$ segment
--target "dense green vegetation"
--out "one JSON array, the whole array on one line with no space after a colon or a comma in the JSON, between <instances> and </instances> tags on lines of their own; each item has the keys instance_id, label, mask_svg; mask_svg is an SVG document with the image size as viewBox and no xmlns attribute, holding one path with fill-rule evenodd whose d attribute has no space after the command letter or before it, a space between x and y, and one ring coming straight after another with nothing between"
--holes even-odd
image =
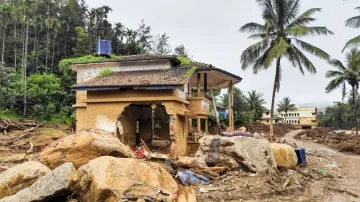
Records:
<instances>
[{"instance_id":1,"label":"dense green vegetation","mask_svg":"<svg viewBox=\"0 0 360 202\"><path fill-rule=\"evenodd\" d=\"M30 118L41 120L67 122L73 120L74 112L72 105L75 101L75 97L70 88L75 82L75 74L69 70L69 66L74 63L95 62L117 59L124 55L149 53L160 54L167 54L173 51L169 44L169 37L165 34L153 34L151 27L145 24L144 19L140 22L138 28L130 28L120 23L111 24L108 20L108 15L113 9L105 5L98 8L89 8L83 0L0 0L0 90L0 116L15 118ZM111 40L114 55L109 58L93 56L98 38L102 39ZM186 48L179 44L174 53L184 58L189 57Z\"/></svg>"}]
</instances>

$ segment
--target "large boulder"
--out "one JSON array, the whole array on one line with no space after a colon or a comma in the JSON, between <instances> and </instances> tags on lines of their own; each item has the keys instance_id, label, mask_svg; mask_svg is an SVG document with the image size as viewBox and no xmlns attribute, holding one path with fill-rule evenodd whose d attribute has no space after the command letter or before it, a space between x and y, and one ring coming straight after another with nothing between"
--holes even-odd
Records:
<instances>
[{"instance_id":1,"label":"large boulder","mask_svg":"<svg viewBox=\"0 0 360 202\"><path fill-rule=\"evenodd\" d=\"M79 201L98 201L117 202L121 199L146 199L146 201L152 198L160 198L164 197L167 201L172 201L173 195L178 189L178 185L169 173L157 163L145 162L140 160L134 159L115 158L106 156L92 160L87 164L83 166L77 171L78 175L78 183L77 194L79 197Z\"/></svg>"},{"instance_id":2,"label":"large boulder","mask_svg":"<svg viewBox=\"0 0 360 202\"><path fill-rule=\"evenodd\" d=\"M178 200L176 201L181 202L195 202L197 201L195 191L193 187L185 187L180 190L179 189L178 196Z\"/></svg>"},{"instance_id":3,"label":"large boulder","mask_svg":"<svg viewBox=\"0 0 360 202\"><path fill-rule=\"evenodd\" d=\"M296 166L298 161L298 159L295 150L291 146L284 144L275 143L271 143L271 148L274 154L275 160L278 167L285 168L291 168Z\"/></svg>"},{"instance_id":4,"label":"large boulder","mask_svg":"<svg viewBox=\"0 0 360 202\"><path fill-rule=\"evenodd\" d=\"M88 130L84 130L75 135L68 136L64 138L58 140L54 142L45 148L39 155L39 161L43 163L52 169L57 167L62 164L66 162L72 162L76 169L87 163L91 160L97 158L101 156L110 156L132 158L136 157L131 151L129 147L124 144L117 138L110 133L102 130L96 129L90 129Z\"/></svg>"},{"instance_id":5,"label":"large boulder","mask_svg":"<svg viewBox=\"0 0 360 202\"><path fill-rule=\"evenodd\" d=\"M72 163L65 163L52 171L48 173L33 184L29 187L22 190L13 195L0 199L0 202L22 202L43 201L51 201L66 196L70 195L74 190L76 183L76 177L77 179L76 171Z\"/></svg>"},{"instance_id":6,"label":"large boulder","mask_svg":"<svg viewBox=\"0 0 360 202\"><path fill-rule=\"evenodd\" d=\"M200 139L200 148L196 154L196 158L204 159L208 166L213 166L217 165L226 166L231 169L235 169L239 168L245 171L260 173L267 172L272 172L276 170L276 164L273 153L270 147L270 143L266 140L262 139L257 139L250 137L244 137L240 136L232 137L226 137L217 135L215 136L206 136Z\"/></svg>"},{"instance_id":7,"label":"large boulder","mask_svg":"<svg viewBox=\"0 0 360 202\"><path fill-rule=\"evenodd\" d=\"M0 199L4 197L12 195L16 193L21 190L30 186L40 178L49 172L50 172L50 169L44 165L38 162L33 161L29 161L8 169L4 172L0 174Z\"/></svg>"}]
</instances>

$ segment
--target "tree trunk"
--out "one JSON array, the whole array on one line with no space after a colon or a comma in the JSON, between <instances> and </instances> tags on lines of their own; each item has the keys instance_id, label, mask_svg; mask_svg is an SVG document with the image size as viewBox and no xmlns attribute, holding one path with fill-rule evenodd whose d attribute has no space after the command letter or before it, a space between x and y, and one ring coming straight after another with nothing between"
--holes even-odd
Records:
<instances>
[{"instance_id":1,"label":"tree trunk","mask_svg":"<svg viewBox=\"0 0 360 202\"><path fill-rule=\"evenodd\" d=\"M352 86L353 92L353 96L352 94L353 99L354 115L354 122L356 130L356 135L358 135L358 129L357 116L357 112L356 101L355 86Z\"/></svg>"},{"instance_id":2,"label":"tree trunk","mask_svg":"<svg viewBox=\"0 0 360 202\"><path fill-rule=\"evenodd\" d=\"M221 128L220 124L217 110L216 105L216 100L213 94L213 91L210 87L210 95L212 98L212 99L214 110L216 121L217 127L219 128L219 132L221 132Z\"/></svg>"},{"instance_id":3,"label":"tree trunk","mask_svg":"<svg viewBox=\"0 0 360 202\"><path fill-rule=\"evenodd\" d=\"M14 47L14 66L16 72L17 70L17 32L16 23L14 23L14 36L15 40Z\"/></svg>"},{"instance_id":4,"label":"tree trunk","mask_svg":"<svg viewBox=\"0 0 360 202\"><path fill-rule=\"evenodd\" d=\"M35 37L36 37L36 52L35 53L36 57L35 61L37 61L35 63L36 73L38 73L38 57L39 53L38 55L39 45L39 32L38 32Z\"/></svg>"},{"instance_id":5,"label":"tree trunk","mask_svg":"<svg viewBox=\"0 0 360 202\"><path fill-rule=\"evenodd\" d=\"M6 33L6 29L5 25L3 31L3 35L2 50L2 56L1 61L3 67L4 64L4 57L5 47Z\"/></svg>"},{"instance_id":6,"label":"tree trunk","mask_svg":"<svg viewBox=\"0 0 360 202\"><path fill-rule=\"evenodd\" d=\"M49 45L49 26L50 26L49 24L47 28L47 32L46 47L46 55L45 68L45 72L48 72L48 59ZM50 23L49 21L48 23Z\"/></svg>"},{"instance_id":7,"label":"tree trunk","mask_svg":"<svg viewBox=\"0 0 360 202\"><path fill-rule=\"evenodd\" d=\"M270 138L269 136L270 141L274 141L274 123L273 125L274 112L275 96L276 96L277 84L279 79L280 63L280 58L277 59L276 69L276 73L274 83L272 98L271 108L270 119Z\"/></svg>"},{"instance_id":8,"label":"tree trunk","mask_svg":"<svg viewBox=\"0 0 360 202\"><path fill-rule=\"evenodd\" d=\"M55 43L55 37L54 40L52 48L52 64L51 73L53 73L54 69L54 57Z\"/></svg>"},{"instance_id":9,"label":"tree trunk","mask_svg":"<svg viewBox=\"0 0 360 202\"><path fill-rule=\"evenodd\" d=\"M26 71L27 65L27 56L28 42L29 26L29 22L27 22L26 27L26 39L25 44L24 65L24 115L26 115L27 99L26 93L27 89L27 84L26 79L27 75Z\"/></svg>"}]
</instances>

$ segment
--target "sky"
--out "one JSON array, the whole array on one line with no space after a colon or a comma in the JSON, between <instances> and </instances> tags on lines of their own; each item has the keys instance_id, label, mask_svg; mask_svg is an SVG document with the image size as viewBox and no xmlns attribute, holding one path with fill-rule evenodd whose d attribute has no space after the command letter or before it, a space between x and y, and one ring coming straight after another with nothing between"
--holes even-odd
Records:
<instances>
[{"instance_id":1,"label":"sky","mask_svg":"<svg viewBox=\"0 0 360 202\"><path fill-rule=\"evenodd\" d=\"M228 71L242 77L243 81L236 86L246 93L251 90L256 90L264 94L264 98L267 102L266 106L270 108L275 71L275 64L267 70L254 75L251 69L243 71L240 65L240 55L245 49L256 41L247 38L250 34L237 31L241 26L249 22L263 23L260 9L255 0L130 0L86 0L89 7L93 8L108 5L114 10L109 16L109 22L114 23L119 22L133 29L137 29L142 18L146 24L151 26L153 34L161 34L165 32L170 36L170 43L173 48L181 44L185 45L194 60L207 63ZM345 56L340 52L347 41L360 34L360 30L345 27L344 21L349 18L360 14L354 7L360 6L358 0L302 0L300 12L304 12L311 8L322 8L321 12L315 15L317 21L311 24L315 26L325 26L336 34L331 36L311 37L302 39L325 50L331 57L344 61ZM330 80L324 77L327 70L334 69L324 61L307 54L317 69L317 73L313 75L306 73L304 77L297 68L293 68L287 60L282 60L283 75L280 92L276 94L276 103L284 97L290 97L293 103L300 107L315 107L322 108L342 99L340 89L328 94L324 90Z\"/></svg>"}]
</instances>

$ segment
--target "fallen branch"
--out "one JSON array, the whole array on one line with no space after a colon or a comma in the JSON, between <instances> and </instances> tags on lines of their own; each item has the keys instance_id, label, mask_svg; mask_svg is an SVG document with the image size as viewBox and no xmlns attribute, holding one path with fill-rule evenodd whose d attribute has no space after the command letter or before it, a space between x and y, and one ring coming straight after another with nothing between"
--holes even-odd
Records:
<instances>
[{"instance_id":1,"label":"fallen branch","mask_svg":"<svg viewBox=\"0 0 360 202\"><path fill-rule=\"evenodd\" d=\"M358 197L360 197L358 195L352 192L347 190L334 188L328 187L327 188L328 190L333 191L339 192L342 193L347 193L347 194L357 198Z\"/></svg>"}]
</instances>

